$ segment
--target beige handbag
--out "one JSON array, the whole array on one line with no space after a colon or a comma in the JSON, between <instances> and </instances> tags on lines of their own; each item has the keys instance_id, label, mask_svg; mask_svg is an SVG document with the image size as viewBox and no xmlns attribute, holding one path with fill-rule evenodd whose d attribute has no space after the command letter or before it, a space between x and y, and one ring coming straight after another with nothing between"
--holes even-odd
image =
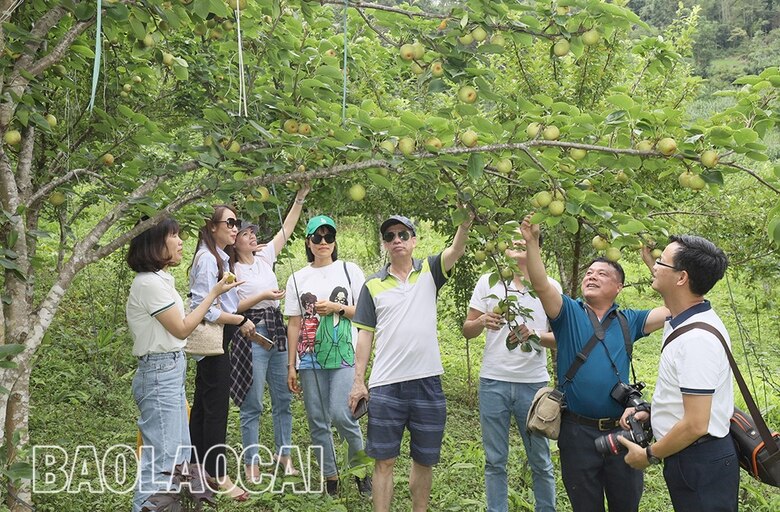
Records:
<instances>
[{"instance_id":1,"label":"beige handbag","mask_svg":"<svg viewBox=\"0 0 780 512\"><path fill-rule=\"evenodd\" d=\"M223 325L213 323L203 320L188 337L184 350L188 355L197 356L212 356L224 354L223 345Z\"/></svg>"},{"instance_id":2,"label":"beige handbag","mask_svg":"<svg viewBox=\"0 0 780 512\"><path fill-rule=\"evenodd\" d=\"M536 432L549 439L557 440L559 435L561 420L563 400L564 396L562 392L552 387L543 387L537 391L529 408L526 425L529 432Z\"/></svg>"},{"instance_id":3,"label":"beige handbag","mask_svg":"<svg viewBox=\"0 0 780 512\"><path fill-rule=\"evenodd\" d=\"M224 354L223 343L223 325L209 322L204 319L198 325L192 333L188 336L186 344L184 348L185 353L192 356L212 356ZM217 297L217 308L222 309L220 300Z\"/></svg>"}]
</instances>

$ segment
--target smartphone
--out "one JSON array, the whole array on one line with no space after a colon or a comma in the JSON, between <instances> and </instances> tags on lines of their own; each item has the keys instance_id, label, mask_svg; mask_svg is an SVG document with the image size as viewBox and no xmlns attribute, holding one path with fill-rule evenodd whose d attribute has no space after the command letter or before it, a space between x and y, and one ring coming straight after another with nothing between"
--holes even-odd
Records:
<instances>
[{"instance_id":1,"label":"smartphone","mask_svg":"<svg viewBox=\"0 0 780 512\"><path fill-rule=\"evenodd\" d=\"M358 419L367 414L368 410L368 400L365 398L361 398L358 403L353 413L353 418Z\"/></svg>"},{"instance_id":2,"label":"smartphone","mask_svg":"<svg viewBox=\"0 0 780 512\"><path fill-rule=\"evenodd\" d=\"M274 342L265 336L255 331L250 337L251 341L252 341L258 344L266 350L270 350L274 346Z\"/></svg>"}]
</instances>

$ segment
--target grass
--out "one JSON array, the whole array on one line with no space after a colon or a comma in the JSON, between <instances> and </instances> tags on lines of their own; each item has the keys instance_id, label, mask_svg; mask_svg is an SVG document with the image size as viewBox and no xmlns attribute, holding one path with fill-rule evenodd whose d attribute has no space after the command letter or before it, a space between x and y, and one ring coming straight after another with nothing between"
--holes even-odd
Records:
<instances>
[{"instance_id":1,"label":"grass","mask_svg":"<svg viewBox=\"0 0 780 512\"><path fill-rule=\"evenodd\" d=\"M32 374L31 440L34 445L60 445L72 455L79 445L94 445L100 455L105 448L117 444L135 445L137 410L130 392L136 364L130 352L131 343L124 320L124 303L133 273L125 270L119 254L87 270L68 292L67 298L42 347ZM443 384L448 403L448 417L441 462L435 469L430 511L485 510L483 456L475 388L483 349L483 337L467 342L459 333L460 316L467 305L456 302L451 284L445 288L440 299L439 338L445 369ZM341 497L337 501L323 495L259 494L243 505L219 498L220 511L345 510L358 512L371 510L369 503L360 499L345 463L346 447L341 445L338 452L345 478ZM75 493L36 494L35 505L39 512L102 511L129 510L131 495ZM369 276L381 265L372 226L356 219L338 219L341 258L358 262ZM511 511L532 510L531 476L517 429L510 436L509 482ZM741 509L753 512L780 510L780 491L757 483L742 472ZM639 283L648 273L637 260L625 264L630 285L621 294L620 304L632 307L652 307L660 301L649 288ZM645 396L652 396L661 334L657 333L637 344L635 363L639 378L649 383ZM648 469L641 510L651 512L672 510L659 466ZM709 296L731 331L738 362L746 362L724 281ZM406 438L395 471L395 510L409 510L411 503L408 486L410 463ZM765 380L776 374L780 356L772 343L747 340L748 357L763 353ZM293 442L305 447L310 440L302 401L296 397L293 402ZM305 265L301 239L292 243L290 265L284 258L276 268L282 288L291 271ZM418 254L423 256L443 249L444 240L427 226L420 226ZM769 406L770 424L778 425L776 388L759 388L758 399ZM747 317L752 306L747 294L737 289L737 310L749 334L755 327ZM240 452L239 411L231 406L227 441ZM567 512L570 508L560 477L557 446L553 443L553 459L557 476L558 510ZM271 414L264 414L261 421L261 443L272 447ZM86 463L87 475L77 481L97 485L94 464ZM174 270L180 290L186 289L186 265ZM777 332L777 318L770 318L763 328L766 332ZM191 397L193 389L194 367L191 363L187 389ZM266 412L271 409L266 396Z\"/></svg>"}]
</instances>

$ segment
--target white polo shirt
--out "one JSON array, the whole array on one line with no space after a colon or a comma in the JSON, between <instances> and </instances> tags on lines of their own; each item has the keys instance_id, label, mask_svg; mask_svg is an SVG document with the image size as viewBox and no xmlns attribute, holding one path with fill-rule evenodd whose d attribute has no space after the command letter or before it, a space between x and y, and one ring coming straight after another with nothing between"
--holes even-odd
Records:
<instances>
[{"instance_id":1,"label":"white polo shirt","mask_svg":"<svg viewBox=\"0 0 780 512\"><path fill-rule=\"evenodd\" d=\"M175 288L175 279L168 273L162 270L157 272L144 272L138 273L132 282L126 308L127 323L134 342L132 354L138 357L153 353L163 353L179 351L184 348L186 341L175 337L165 329L155 316L174 307L184 318L184 307L182 299Z\"/></svg>"},{"instance_id":2,"label":"white polo shirt","mask_svg":"<svg viewBox=\"0 0 780 512\"><path fill-rule=\"evenodd\" d=\"M440 375L443 371L437 336L437 291L446 283L448 276L443 267L442 257L440 253L424 260L413 260L413 269L404 281L389 273L389 264L379 272L368 278L363 286L352 322L359 329L375 332L375 354L368 388Z\"/></svg>"},{"instance_id":3,"label":"white polo shirt","mask_svg":"<svg viewBox=\"0 0 780 512\"><path fill-rule=\"evenodd\" d=\"M655 437L660 441L683 416L682 394L695 395L712 395L712 404L708 432L712 436L720 438L726 436L729 431L729 422L734 410L733 390L730 366L724 349L720 341L712 334L702 329L693 329L670 342L663 350L661 354L657 379L652 401L651 423ZM719 317L712 309L709 302L705 301L690 308L676 317L666 322L664 329L664 340L668 337L674 329L695 322L703 322L713 326L722 334L730 347L730 340L727 330Z\"/></svg>"},{"instance_id":4,"label":"white polo shirt","mask_svg":"<svg viewBox=\"0 0 780 512\"><path fill-rule=\"evenodd\" d=\"M508 382L525 383L536 383L549 381L550 377L547 368L546 350L523 352L518 345L513 351L506 348L506 339L509 334L508 323L498 330L486 330L486 338L480 377ZM524 321L519 315L516 320L518 324L525 323L529 329L540 334L549 331L549 325L541 301L530 294L528 288L524 286L520 289L512 282L506 288L501 281L489 287L489 274L485 274L478 280L468 306L482 313L490 312L500 301L508 296L517 297L516 305L531 311L531 319ZM558 282L548 277L550 283L560 294L562 290Z\"/></svg>"}]
</instances>

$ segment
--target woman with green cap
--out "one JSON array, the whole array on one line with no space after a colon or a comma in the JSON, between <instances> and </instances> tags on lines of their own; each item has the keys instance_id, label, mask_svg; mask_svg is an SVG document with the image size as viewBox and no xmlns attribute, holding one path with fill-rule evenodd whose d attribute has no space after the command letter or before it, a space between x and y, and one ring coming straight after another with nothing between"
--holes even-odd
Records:
<instances>
[{"instance_id":1,"label":"woman with green cap","mask_svg":"<svg viewBox=\"0 0 780 512\"><path fill-rule=\"evenodd\" d=\"M335 426L340 436L348 442L350 461L364 448L361 430L348 405L348 397L354 377L354 346L358 335L351 321L355 311L355 303L365 280L363 271L355 264L338 260L335 222L329 216L321 215L311 219L307 224L305 246L308 265L293 274L287 281L284 313L288 318L288 386L292 392L298 393L302 390L313 445L323 447L317 458L326 480L326 491L333 496L338 492L338 470L336 464L331 425ZM371 493L370 477L357 480L359 493L366 495Z\"/></svg>"}]
</instances>

